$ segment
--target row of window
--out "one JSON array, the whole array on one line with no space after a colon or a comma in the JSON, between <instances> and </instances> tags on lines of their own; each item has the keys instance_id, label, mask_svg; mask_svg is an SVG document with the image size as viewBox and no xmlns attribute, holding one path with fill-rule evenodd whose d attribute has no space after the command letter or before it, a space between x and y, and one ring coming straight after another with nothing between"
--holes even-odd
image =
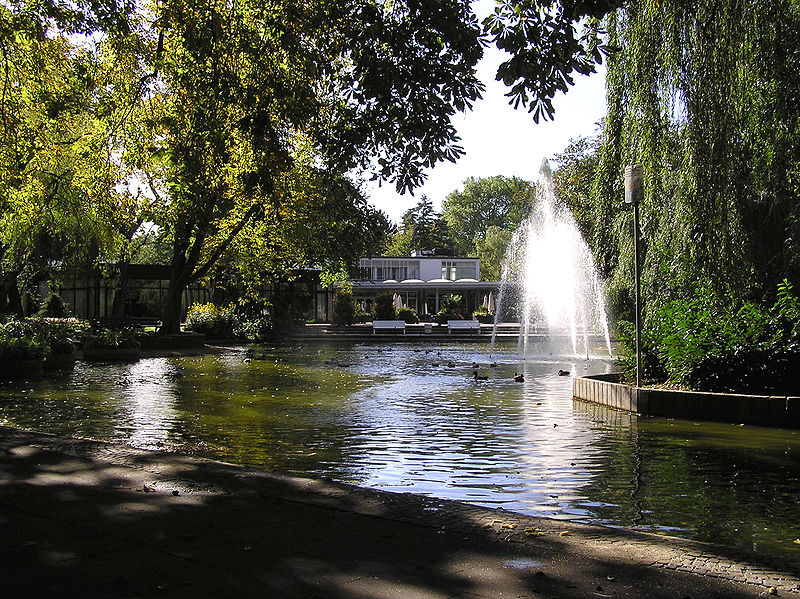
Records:
<instances>
[{"instance_id":1,"label":"row of window","mask_svg":"<svg viewBox=\"0 0 800 599\"><path fill-rule=\"evenodd\" d=\"M369 279L379 281L392 279L398 281L421 278L420 273L420 262L416 260L363 260L362 265L366 270L366 274ZM477 264L473 261L441 261L441 278L453 281L467 278L478 279Z\"/></svg>"}]
</instances>

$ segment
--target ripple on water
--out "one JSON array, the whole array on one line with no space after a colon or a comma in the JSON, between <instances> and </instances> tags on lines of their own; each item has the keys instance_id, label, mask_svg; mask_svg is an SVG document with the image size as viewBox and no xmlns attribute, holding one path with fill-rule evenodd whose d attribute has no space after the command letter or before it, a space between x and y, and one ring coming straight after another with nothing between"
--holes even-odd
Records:
<instances>
[{"instance_id":1,"label":"ripple on water","mask_svg":"<svg viewBox=\"0 0 800 599\"><path fill-rule=\"evenodd\" d=\"M244 351L221 356L145 359L135 364L77 365L73 373L24 384L0 383L0 421L53 433L119 440L141 447L167 447L251 465L286 474L324 476L368 486L414 492L539 515L619 526L632 526L736 545L784 551L800 550L792 541L800 537L800 446L796 432L648 419L571 399L571 378L557 376L558 369L580 372L606 372L610 363L557 358L521 359L512 348L491 350L479 345L424 346L376 344L364 345L263 350L265 358L245 362ZM487 381L472 379L473 361ZM524 384L510 380L515 371L525 374Z\"/></svg>"}]
</instances>

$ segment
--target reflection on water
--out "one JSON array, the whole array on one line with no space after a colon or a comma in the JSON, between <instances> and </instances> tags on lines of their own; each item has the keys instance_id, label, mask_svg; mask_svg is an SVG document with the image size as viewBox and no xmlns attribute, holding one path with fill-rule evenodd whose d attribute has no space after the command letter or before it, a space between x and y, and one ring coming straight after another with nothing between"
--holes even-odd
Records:
<instances>
[{"instance_id":1,"label":"reflection on water","mask_svg":"<svg viewBox=\"0 0 800 599\"><path fill-rule=\"evenodd\" d=\"M376 344L294 348L266 348L197 357L145 359L135 364L78 365L73 373L52 376L38 382L0 384L0 422L60 434L125 441L138 447L180 450L296 475L326 476L371 487L457 499L538 515L662 532L770 551L798 551L800 534L800 449L797 432L686 421L643 418L571 399L571 377L557 376L560 368L578 374L608 371L609 362L518 357L513 347L490 350L479 345L436 346ZM473 380L473 361L487 380ZM526 375L523 384L511 380L516 371Z\"/></svg>"}]
</instances>

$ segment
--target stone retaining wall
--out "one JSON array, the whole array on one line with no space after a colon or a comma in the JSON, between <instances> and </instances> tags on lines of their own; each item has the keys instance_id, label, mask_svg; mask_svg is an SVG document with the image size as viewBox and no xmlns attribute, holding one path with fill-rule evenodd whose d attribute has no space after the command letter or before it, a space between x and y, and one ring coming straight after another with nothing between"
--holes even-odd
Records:
<instances>
[{"instance_id":1,"label":"stone retaining wall","mask_svg":"<svg viewBox=\"0 0 800 599\"><path fill-rule=\"evenodd\" d=\"M800 397L746 395L722 393L696 392L652 388L639 388L619 383L620 377L617 373L573 378L573 398L645 415L691 419L786 428L800 428Z\"/></svg>"}]
</instances>

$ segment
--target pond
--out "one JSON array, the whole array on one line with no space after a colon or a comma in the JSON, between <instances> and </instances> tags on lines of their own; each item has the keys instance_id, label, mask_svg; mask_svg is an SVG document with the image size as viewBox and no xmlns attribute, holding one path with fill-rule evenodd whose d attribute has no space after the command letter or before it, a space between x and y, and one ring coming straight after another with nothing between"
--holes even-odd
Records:
<instances>
[{"instance_id":1,"label":"pond","mask_svg":"<svg viewBox=\"0 0 800 599\"><path fill-rule=\"evenodd\" d=\"M236 348L214 355L143 359L136 364L77 364L73 373L50 375L42 381L0 384L0 423L57 434L121 441L139 447L187 452L291 475L322 477L392 491L417 493L542 516L664 533L773 553L800 553L800 455L799 431L641 417L571 399L571 376L612 370L610 360L562 359L550 356L521 359L514 346L490 348L486 345L385 343ZM472 362L477 364L482 380L474 380ZM524 374L524 383L512 380L516 372Z\"/></svg>"}]
</instances>

